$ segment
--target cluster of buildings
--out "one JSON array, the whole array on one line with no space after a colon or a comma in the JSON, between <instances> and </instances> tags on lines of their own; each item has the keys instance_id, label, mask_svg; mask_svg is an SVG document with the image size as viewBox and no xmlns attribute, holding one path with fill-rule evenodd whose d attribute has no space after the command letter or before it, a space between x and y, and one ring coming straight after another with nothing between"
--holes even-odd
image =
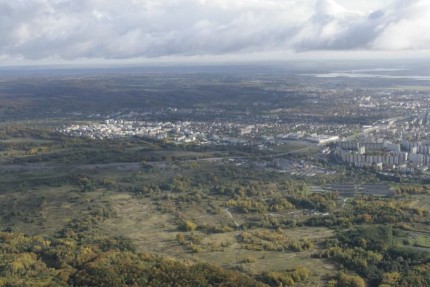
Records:
<instances>
[{"instance_id":1,"label":"cluster of buildings","mask_svg":"<svg viewBox=\"0 0 430 287\"><path fill-rule=\"evenodd\" d=\"M236 123L225 121L179 121L175 122L167 121L150 121L126 119L108 119L101 122L91 122L79 124L73 124L59 129L59 132L70 136L85 137L92 139L109 139L127 137L141 137L159 140L165 139L173 142L177 144L191 143L200 144L240 144L247 145L252 144L262 146L281 144L285 141L296 140L306 141L315 144L325 144L339 140L339 136L331 136L314 133L310 134L303 131L297 132L285 133L287 130L284 125L263 123L257 124Z\"/></svg>"},{"instance_id":2,"label":"cluster of buildings","mask_svg":"<svg viewBox=\"0 0 430 287\"><path fill-rule=\"evenodd\" d=\"M412 113L406 111L404 115L381 120L370 126L363 126L361 132L356 140L342 141L338 142L334 151L335 156L346 164L357 167L374 167L380 170L391 171L397 171L403 173L413 173L426 171L430 165L430 108L426 108L422 110L416 110ZM403 109L404 107L418 106L416 100L403 105Z\"/></svg>"},{"instance_id":3,"label":"cluster of buildings","mask_svg":"<svg viewBox=\"0 0 430 287\"><path fill-rule=\"evenodd\" d=\"M403 173L414 173L418 170L423 171L427 170L430 165L430 142L426 142L426 143L404 140L400 143L393 143L389 141L379 142L371 142L349 141L339 142L335 149L335 155L344 162L356 167L375 167L381 170L397 170Z\"/></svg>"},{"instance_id":4,"label":"cluster of buildings","mask_svg":"<svg viewBox=\"0 0 430 287\"><path fill-rule=\"evenodd\" d=\"M192 142L197 140L197 138L204 139L205 135L201 133L190 130L190 122L180 122L176 123L164 122L133 121L108 119L101 123L94 123L76 124L61 128L59 132L70 136L85 137L93 139L111 139L116 138L138 136L161 140L171 136L177 141L188 142Z\"/></svg>"},{"instance_id":5,"label":"cluster of buildings","mask_svg":"<svg viewBox=\"0 0 430 287\"><path fill-rule=\"evenodd\" d=\"M167 139L177 144L186 143L208 144L211 143L228 143L235 144L248 142L242 138L248 136L257 130L254 125L247 125L213 122L177 121L179 122L158 122L116 119L109 119L99 123L91 123L75 124L61 128L59 132L70 136L83 137L94 139L110 139L126 137L140 137L160 140Z\"/></svg>"},{"instance_id":6,"label":"cluster of buildings","mask_svg":"<svg viewBox=\"0 0 430 287\"><path fill-rule=\"evenodd\" d=\"M325 168L313 165L312 162L308 161L300 160L300 161L285 159L275 159L269 166L273 167L275 171L282 172L287 172L292 175L309 177L313 177L316 175L329 175L334 174L337 172Z\"/></svg>"}]
</instances>

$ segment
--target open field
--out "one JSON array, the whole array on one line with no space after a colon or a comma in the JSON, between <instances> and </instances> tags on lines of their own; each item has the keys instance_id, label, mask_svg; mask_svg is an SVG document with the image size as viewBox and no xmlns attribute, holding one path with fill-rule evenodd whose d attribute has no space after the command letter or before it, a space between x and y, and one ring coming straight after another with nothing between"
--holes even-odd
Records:
<instances>
[{"instance_id":1,"label":"open field","mask_svg":"<svg viewBox=\"0 0 430 287\"><path fill-rule=\"evenodd\" d=\"M424 210L430 210L430 195L413 195L412 197L413 203L412 201L412 206L421 208Z\"/></svg>"},{"instance_id":2,"label":"open field","mask_svg":"<svg viewBox=\"0 0 430 287\"><path fill-rule=\"evenodd\" d=\"M265 271L273 271L291 269L299 265L308 267L316 278L333 273L333 266L324 260L312 259L311 255L315 250L300 252L285 251L285 252L246 250L244 244L240 242L239 237L243 231L239 230L228 231L220 233L209 233L198 230L190 232L181 231L177 223L178 219L171 214L158 211L154 206L152 202L144 199L135 199L127 194L117 194L109 197L112 202L112 208L118 216L105 220L101 225L102 230L114 236L127 235L135 243L140 251L158 254L166 254L175 258L221 265L230 268L236 268L250 274L259 274ZM197 209L191 209L180 215L192 219L199 226L206 227L227 224L231 219L224 213L212 213ZM325 228L309 228L305 227L282 231L285 235L294 240L307 239L318 242L333 235L333 231ZM177 240L179 233L185 238L185 242L181 243ZM263 229L254 229L248 232L256 232L263 231ZM314 286L323 286L318 284Z\"/></svg>"}]
</instances>

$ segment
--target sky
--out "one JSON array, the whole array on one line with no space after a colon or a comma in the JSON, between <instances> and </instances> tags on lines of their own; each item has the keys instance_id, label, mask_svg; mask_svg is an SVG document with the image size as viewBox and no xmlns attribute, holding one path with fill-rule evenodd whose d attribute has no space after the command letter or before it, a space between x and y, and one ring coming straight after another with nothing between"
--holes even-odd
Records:
<instances>
[{"instance_id":1,"label":"sky","mask_svg":"<svg viewBox=\"0 0 430 287\"><path fill-rule=\"evenodd\" d=\"M12 0L0 0L0 65L58 63L96 63L100 62L119 63L184 61L196 62L207 61L315 59L320 58L334 59L361 58L430 58L430 0L424 0Z\"/></svg>"}]
</instances>

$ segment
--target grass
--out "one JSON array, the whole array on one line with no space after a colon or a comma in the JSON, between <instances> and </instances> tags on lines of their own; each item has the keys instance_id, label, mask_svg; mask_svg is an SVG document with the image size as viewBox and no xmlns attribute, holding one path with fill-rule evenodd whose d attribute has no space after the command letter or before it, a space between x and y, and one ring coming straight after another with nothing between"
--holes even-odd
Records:
<instances>
[{"instance_id":1,"label":"grass","mask_svg":"<svg viewBox=\"0 0 430 287\"><path fill-rule=\"evenodd\" d=\"M223 212L218 213L207 210L205 203L196 208L190 208L183 212L164 213L158 210L148 198L135 198L125 193L109 195L109 201L113 204L112 208L116 211L117 216L106 220L100 224L103 231L113 236L126 235L135 243L140 251L162 254L181 259L187 259L193 261L205 262L232 268L238 268L250 274L259 274L264 271L283 270L291 269L298 265L302 265L307 267L319 276L333 272L333 266L320 259L311 259L311 253L315 250L310 250L302 252L287 252L256 251L244 249L243 243L238 241L238 235L243 231L237 230L221 233L209 233L199 228L193 232L184 232L179 230L177 216L185 217L197 223L199 227L204 227L222 224L228 224L231 219ZM296 240L308 238L314 241L319 241L332 235L332 231L326 228L314 228L302 227L293 229L283 230L287 236ZM185 244L180 244L176 238L177 234L183 234L185 238ZM193 240L199 249L193 252L189 247ZM251 258L250 263L243 263ZM260 231L264 229L255 229L254 231Z\"/></svg>"},{"instance_id":2,"label":"grass","mask_svg":"<svg viewBox=\"0 0 430 287\"><path fill-rule=\"evenodd\" d=\"M104 233L115 236L124 235L130 238L136 245L138 250L148 252L174 255L183 250L175 245L175 236L177 232L177 228L172 215L159 212L149 199L133 199L130 194L121 193L108 196L107 200L112 203L112 208L116 214L115 218L110 218L104 221L100 225L101 229Z\"/></svg>"},{"instance_id":3,"label":"grass","mask_svg":"<svg viewBox=\"0 0 430 287\"><path fill-rule=\"evenodd\" d=\"M25 233L31 235L51 235L60 230L73 219L88 211L95 203L94 199L101 196L103 191L85 194L75 191L73 186L65 185L58 187L41 186L23 191L17 191L7 194L6 193L0 194L0 221L3 228L10 228L15 231Z\"/></svg>"},{"instance_id":4,"label":"grass","mask_svg":"<svg viewBox=\"0 0 430 287\"><path fill-rule=\"evenodd\" d=\"M430 248L430 237L428 236L422 235L418 235L415 240L415 244L414 245L418 247L429 248Z\"/></svg>"},{"instance_id":5,"label":"grass","mask_svg":"<svg viewBox=\"0 0 430 287\"><path fill-rule=\"evenodd\" d=\"M397 246L402 247L417 248L421 250L424 249L430 249L430 233L427 226L426 230L420 230L422 226L418 225L419 226L408 226L408 231L403 230L399 232L396 237L395 235L394 241Z\"/></svg>"},{"instance_id":6,"label":"grass","mask_svg":"<svg viewBox=\"0 0 430 287\"><path fill-rule=\"evenodd\" d=\"M430 195L426 194L421 194L423 195L412 195L412 199L413 201L411 204L412 207L418 207L428 211L430 211Z\"/></svg>"},{"instance_id":7,"label":"grass","mask_svg":"<svg viewBox=\"0 0 430 287\"><path fill-rule=\"evenodd\" d=\"M2 144L43 144L51 143L54 141L44 139L28 138L8 138L10 139L0 140L1 145Z\"/></svg>"}]
</instances>

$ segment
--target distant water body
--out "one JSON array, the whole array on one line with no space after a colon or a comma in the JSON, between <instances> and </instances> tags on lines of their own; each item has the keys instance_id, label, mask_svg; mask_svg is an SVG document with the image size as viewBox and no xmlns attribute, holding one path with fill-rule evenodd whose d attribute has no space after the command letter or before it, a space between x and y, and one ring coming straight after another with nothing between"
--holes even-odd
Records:
<instances>
[{"instance_id":1,"label":"distant water body","mask_svg":"<svg viewBox=\"0 0 430 287\"><path fill-rule=\"evenodd\" d=\"M374 69L361 69L355 70L334 72L326 73L313 74L311 75L320 78L336 78L340 77L349 78L369 78L392 79L404 79L426 81L430 81L430 75L413 75L412 71L407 69L394 69L376 68Z\"/></svg>"}]
</instances>

